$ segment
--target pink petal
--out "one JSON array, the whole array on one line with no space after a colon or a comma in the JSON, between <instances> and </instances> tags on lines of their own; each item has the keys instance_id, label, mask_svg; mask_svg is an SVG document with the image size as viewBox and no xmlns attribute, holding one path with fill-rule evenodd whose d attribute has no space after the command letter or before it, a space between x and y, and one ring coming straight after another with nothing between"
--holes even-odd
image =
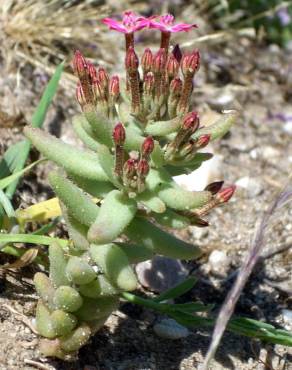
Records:
<instances>
[{"instance_id":1,"label":"pink petal","mask_svg":"<svg viewBox=\"0 0 292 370\"><path fill-rule=\"evenodd\" d=\"M154 29L158 29L163 32L170 32L170 30L165 25L158 22L150 21L149 24L149 28Z\"/></svg>"},{"instance_id":2,"label":"pink petal","mask_svg":"<svg viewBox=\"0 0 292 370\"><path fill-rule=\"evenodd\" d=\"M107 25L110 29L112 29L122 33L127 33L127 29L122 25L118 22L110 18L106 18L102 20L103 23Z\"/></svg>"},{"instance_id":3,"label":"pink petal","mask_svg":"<svg viewBox=\"0 0 292 370\"><path fill-rule=\"evenodd\" d=\"M177 24L173 26L170 28L170 32L179 32L183 31L185 32L189 31L193 28L197 28L197 25L193 24L195 25L186 24L180 23L182 24Z\"/></svg>"}]
</instances>

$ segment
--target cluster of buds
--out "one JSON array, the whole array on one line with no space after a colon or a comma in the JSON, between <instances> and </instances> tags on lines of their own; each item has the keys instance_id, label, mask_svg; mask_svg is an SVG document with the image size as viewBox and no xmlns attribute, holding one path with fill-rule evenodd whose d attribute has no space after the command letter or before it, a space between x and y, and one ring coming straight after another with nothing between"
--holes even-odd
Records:
<instances>
[{"instance_id":1,"label":"cluster of buds","mask_svg":"<svg viewBox=\"0 0 292 370\"><path fill-rule=\"evenodd\" d=\"M223 181L218 181L209 185L201 191L187 191L174 182L174 176L189 173L197 169L205 161L211 158L212 154L200 151L212 141L225 135L235 121L236 115L234 111L226 112L218 121L208 126L200 127L199 112L189 109L194 77L199 68L200 56L198 50L183 53L177 45L171 50L170 41L171 33L192 30L196 25L180 23L175 25L173 15L146 18L127 11L121 22L108 18L103 21L112 29L124 34L126 47L125 66L125 82L120 91L120 77L110 76L103 67L97 68L78 51L74 55L73 68L78 80L76 95L83 113L73 118L73 126L76 133L89 150L83 150L67 144L37 128L25 127L25 134L42 154L63 169L49 174L49 181L60 202L71 241L66 252L58 245L51 246L49 251L50 267L49 278L44 274L35 275L35 285L40 298L37 311L37 328L40 334L46 338L40 348L45 355L66 358L74 355L90 336L96 332L116 307L121 292L136 289L137 281L132 264L152 258L155 254L187 260L197 258L201 253L200 249L175 237L162 229L159 225L178 229L193 225L201 227L208 226L208 222L202 218L212 209L228 201L234 193L235 186L223 187ZM134 33L144 28L157 29L161 32L160 46L156 52L146 48L140 60L135 51Z\"/></svg>"}]
</instances>

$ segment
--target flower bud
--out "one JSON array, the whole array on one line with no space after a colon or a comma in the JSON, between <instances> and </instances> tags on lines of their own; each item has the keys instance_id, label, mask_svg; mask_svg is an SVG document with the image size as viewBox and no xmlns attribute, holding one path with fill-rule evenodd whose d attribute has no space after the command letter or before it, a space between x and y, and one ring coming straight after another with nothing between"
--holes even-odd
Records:
<instances>
[{"instance_id":1,"label":"flower bud","mask_svg":"<svg viewBox=\"0 0 292 370\"><path fill-rule=\"evenodd\" d=\"M91 62L87 62L87 72L89 76L89 79L91 83L97 78L97 72L95 67Z\"/></svg>"},{"instance_id":2,"label":"flower bud","mask_svg":"<svg viewBox=\"0 0 292 370\"><path fill-rule=\"evenodd\" d=\"M166 69L168 77L171 78L175 77L178 73L179 69L179 63L173 54L170 54L170 55L168 58L166 65Z\"/></svg>"},{"instance_id":3,"label":"flower bud","mask_svg":"<svg viewBox=\"0 0 292 370\"><path fill-rule=\"evenodd\" d=\"M109 83L109 95L113 98L114 102L118 97L120 93L119 78L118 76L112 76Z\"/></svg>"},{"instance_id":4,"label":"flower bud","mask_svg":"<svg viewBox=\"0 0 292 370\"><path fill-rule=\"evenodd\" d=\"M82 54L79 50L76 50L74 55L72 65L73 63L73 69L75 74L77 74L79 78L87 74L87 65L88 65L86 60Z\"/></svg>"},{"instance_id":5,"label":"flower bud","mask_svg":"<svg viewBox=\"0 0 292 370\"><path fill-rule=\"evenodd\" d=\"M100 100L106 99L105 98L105 94L102 88L98 79L94 79L92 82L92 89L94 98L96 102Z\"/></svg>"},{"instance_id":6,"label":"flower bud","mask_svg":"<svg viewBox=\"0 0 292 370\"><path fill-rule=\"evenodd\" d=\"M206 186L204 190L207 191L211 192L214 195L218 193L221 189L224 183L224 181L214 181L216 182L211 183Z\"/></svg>"},{"instance_id":7,"label":"flower bud","mask_svg":"<svg viewBox=\"0 0 292 370\"><path fill-rule=\"evenodd\" d=\"M113 139L115 144L121 146L124 144L126 138L126 134L125 129L122 123L119 122L114 128L113 131Z\"/></svg>"},{"instance_id":8,"label":"flower bud","mask_svg":"<svg viewBox=\"0 0 292 370\"><path fill-rule=\"evenodd\" d=\"M139 64L139 60L137 56L133 47L131 45L126 52L125 65L126 69L128 72L132 72L137 71Z\"/></svg>"},{"instance_id":9,"label":"flower bud","mask_svg":"<svg viewBox=\"0 0 292 370\"><path fill-rule=\"evenodd\" d=\"M163 73L165 69L166 61L167 56L166 55L165 49L161 48L163 49L159 49L153 59L153 72L156 73Z\"/></svg>"},{"instance_id":10,"label":"flower bud","mask_svg":"<svg viewBox=\"0 0 292 370\"><path fill-rule=\"evenodd\" d=\"M218 202L219 203L224 203L228 202L233 195L235 191L236 187L235 185L232 185L230 186L220 190L216 195L215 198Z\"/></svg>"},{"instance_id":11,"label":"flower bud","mask_svg":"<svg viewBox=\"0 0 292 370\"><path fill-rule=\"evenodd\" d=\"M200 136L197 141L196 144L196 148L201 149L205 147L209 144L211 137L211 135L210 134L206 134L201 136Z\"/></svg>"},{"instance_id":12,"label":"flower bud","mask_svg":"<svg viewBox=\"0 0 292 370\"><path fill-rule=\"evenodd\" d=\"M148 175L150 168L148 163L146 159L141 159L138 163L137 167L137 171L138 175L144 178Z\"/></svg>"},{"instance_id":13,"label":"flower bud","mask_svg":"<svg viewBox=\"0 0 292 370\"><path fill-rule=\"evenodd\" d=\"M76 89L76 96L77 100L81 107L82 107L87 104L87 103L82 86L80 83L78 83Z\"/></svg>"},{"instance_id":14,"label":"flower bud","mask_svg":"<svg viewBox=\"0 0 292 370\"><path fill-rule=\"evenodd\" d=\"M145 76L144 81L144 90L146 94L150 95L152 92L154 88L154 76L152 72L148 72Z\"/></svg>"},{"instance_id":15,"label":"flower bud","mask_svg":"<svg viewBox=\"0 0 292 370\"><path fill-rule=\"evenodd\" d=\"M99 81L102 88L106 91L108 88L109 81L109 77L105 69L101 67L100 67L97 72L97 78Z\"/></svg>"},{"instance_id":16,"label":"flower bud","mask_svg":"<svg viewBox=\"0 0 292 370\"><path fill-rule=\"evenodd\" d=\"M185 54L182 59L181 66L183 74L185 75L189 74L194 75L195 72L199 69L200 63L200 54L198 50L194 50L193 52L189 54Z\"/></svg>"},{"instance_id":17,"label":"flower bud","mask_svg":"<svg viewBox=\"0 0 292 370\"><path fill-rule=\"evenodd\" d=\"M123 172L124 176L128 179L130 179L135 175L136 171L136 165L137 161L135 159L129 158L125 163L123 168Z\"/></svg>"},{"instance_id":18,"label":"flower bud","mask_svg":"<svg viewBox=\"0 0 292 370\"><path fill-rule=\"evenodd\" d=\"M153 151L154 147L154 141L152 137L150 136L148 136L144 141L142 145L142 150L141 150L143 158L148 159L150 155Z\"/></svg>"},{"instance_id":19,"label":"flower bud","mask_svg":"<svg viewBox=\"0 0 292 370\"><path fill-rule=\"evenodd\" d=\"M151 50L148 48L146 48L141 59L141 64L144 74L145 74L150 71L152 66L153 60L153 56Z\"/></svg>"},{"instance_id":20,"label":"flower bud","mask_svg":"<svg viewBox=\"0 0 292 370\"><path fill-rule=\"evenodd\" d=\"M193 133L198 129L199 125L199 116L197 112L188 112L184 117L182 125L182 128L187 131L191 131L191 133Z\"/></svg>"},{"instance_id":21,"label":"flower bud","mask_svg":"<svg viewBox=\"0 0 292 370\"><path fill-rule=\"evenodd\" d=\"M170 93L174 96L179 96L182 90L182 82L180 78L177 77L173 79L170 84Z\"/></svg>"}]
</instances>

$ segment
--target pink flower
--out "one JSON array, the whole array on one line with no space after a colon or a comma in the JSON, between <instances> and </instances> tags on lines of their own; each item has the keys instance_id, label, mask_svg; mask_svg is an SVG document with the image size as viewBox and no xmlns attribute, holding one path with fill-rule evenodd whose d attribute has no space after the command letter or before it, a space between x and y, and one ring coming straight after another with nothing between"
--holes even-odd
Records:
<instances>
[{"instance_id":1,"label":"pink flower","mask_svg":"<svg viewBox=\"0 0 292 370\"><path fill-rule=\"evenodd\" d=\"M170 14L165 14L167 15L160 16L156 21L157 17L153 17L149 22L149 28L159 29L160 31L170 33L180 32L182 31L186 32L192 29L193 28L197 28L197 24L188 24L182 23L174 24L174 16Z\"/></svg>"},{"instance_id":2,"label":"pink flower","mask_svg":"<svg viewBox=\"0 0 292 370\"><path fill-rule=\"evenodd\" d=\"M146 27L149 23L147 19L146 18L141 16L137 16L134 12L130 11L126 11L125 13L124 11L122 22L119 22L111 18L106 18L101 21L106 25L111 29L125 34L129 34L142 29Z\"/></svg>"}]
</instances>

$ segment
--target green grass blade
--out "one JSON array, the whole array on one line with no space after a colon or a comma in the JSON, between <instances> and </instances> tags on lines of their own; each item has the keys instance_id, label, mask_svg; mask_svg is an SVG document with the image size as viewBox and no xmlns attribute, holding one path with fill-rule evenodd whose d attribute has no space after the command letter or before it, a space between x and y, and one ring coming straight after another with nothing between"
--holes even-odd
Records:
<instances>
[{"instance_id":1,"label":"green grass blade","mask_svg":"<svg viewBox=\"0 0 292 370\"><path fill-rule=\"evenodd\" d=\"M0 188L0 204L8 217L11 218L15 217L15 212L13 207L10 201L3 191Z\"/></svg>"},{"instance_id":2,"label":"green grass blade","mask_svg":"<svg viewBox=\"0 0 292 370\"><path fill-rule=\"evenodd\" d=\"M193 288L197 280L193 277L191 277L178 284L174 287L169 289L163 293L153 299L154 302L160 302L178 297L189 291L189 290Z\"/></svg>"},{"instance_id":3,"label":"green grass blade","mask_svg":"<svg viewBox=\"0 0 292 370\"><path fill-rule=\"evenodd\" d=\"M29 234L0 234L0 244L3 243L29 243L33 244L50 245L53 241L57 242L63 247L67 246L68 242L68 240L46 236Z\"/></svg>"},{"instance_id":4,"label":"green grass blade","mask_svg":"<svg viewBox=\"0 0 292 370\"><path fill-rule=\"evenodd\" d=\"M23 169L19 171L14 173L11 175L4 178L0 180L0 189L4 189L12 183L20 178L25 172L29 170L36 165L45 160L43 159L36 161L29 165Z\"/></svg>"}]
</instances>

